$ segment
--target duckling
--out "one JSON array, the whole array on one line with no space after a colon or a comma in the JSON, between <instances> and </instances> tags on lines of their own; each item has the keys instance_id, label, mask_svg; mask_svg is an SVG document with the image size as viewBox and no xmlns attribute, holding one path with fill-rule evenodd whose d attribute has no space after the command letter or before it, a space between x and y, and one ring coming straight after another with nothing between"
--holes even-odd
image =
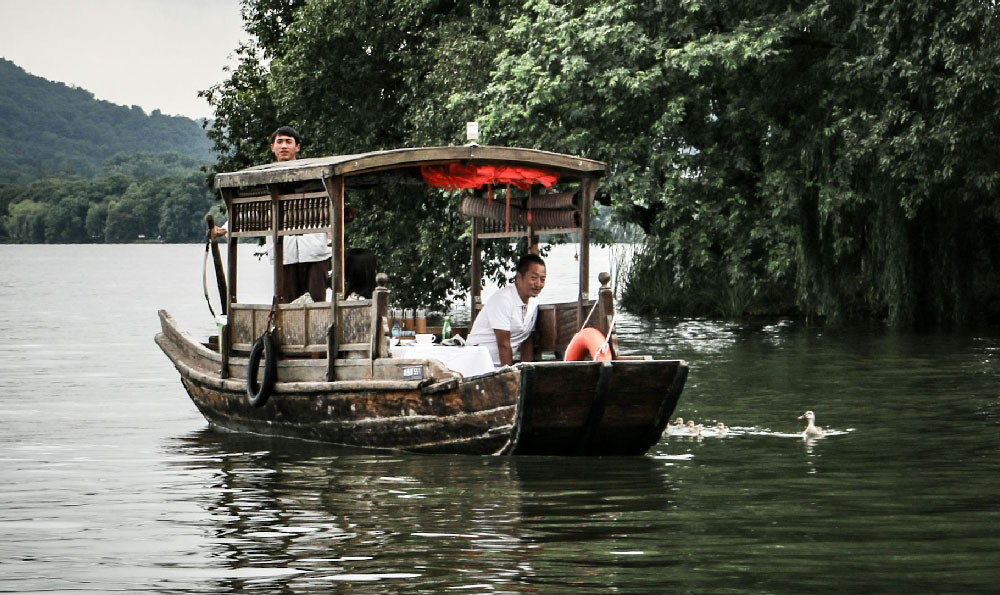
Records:
<instances>
[{"instance_id":1,"label":"duckling","mask_svg":"<svg viewBox=\"0 0 1000 595\"><path fill-rule=\"evenodd\" d=\"M696 429L695 422L692 420L688 420L686 426L687 430L689 434L695 434Z\"/></svg>"},{"instance_id":2,"label":"duckling","mask_svg":"<svg viewBox=\"0 0 1000 595\"><path fill-rule=\"evenodd\" d=\"M680 429L684 427L684 419L681 417L677 417L674 422L674 425L676 429Z\"/></svg>"},{"instance_id":3,"label":"duckling","mask_svg":"<svg viewBox=\"0 0 1000 595\"><path fill-rule=\"evenodd\" d=\"M692 432L692 434L696 437L700 439L702 435L702 433L703 425L699 423L700 424L696 424Z\"/></svg>"},{"instance_id":4,"label":"duckling","mask_svg":"<svg viewBox=\"0 0 1000 595\"><path fill-rule=\"evenodd\" d=\"M724 436L727 434L728 430L723 422L718 422L716 425L716 431L719 436Z\"/></svg>"},{"instance_id":5,"label":"duckling","mask_svg":"<svg viewBox=\"0 0 1000 595\"><path fill-rule=\"evenodd\" d=\"M815 425L815 416L814 412L810 410L805 412L804 414L798 417L798 419L806 419L808 422L807 426L802 433L802 438L808 438L820 436L824 434L823 428Z\"/></svg>"}]
</instances>

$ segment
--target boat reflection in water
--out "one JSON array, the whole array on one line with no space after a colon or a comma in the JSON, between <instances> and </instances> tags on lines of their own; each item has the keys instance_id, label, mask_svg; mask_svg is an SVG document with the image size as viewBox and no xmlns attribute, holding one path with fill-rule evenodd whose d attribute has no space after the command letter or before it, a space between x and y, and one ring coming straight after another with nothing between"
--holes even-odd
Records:
<instances>
[{"instance_id":1,"label":"boat reflection in water","mask_svg":"<svg viewBox=\"0 0 1000 595\"><path fill-rule=\"evenodd\" d=\"M168 447L188 472L204 474L213 484L192 494L204 511L214 559L233 569L254 568L260 577L270 571L268 583L302 591L342 582L377 593L420 585L420 589L441 590L492 586L502 590L535 584L540 589L555 577L565 585L613 586L618 582L635 587L638 576L622 572L622 558L636 567L661 565L665 560L654 553L655 534L666 530L661 523L649 523L649 512L670 510L673 490L661 464L647 457L601 458L504 457L498 458L374 454L309 442L203 430L172 441ZM616 559L615 564L582 566L595 549ZM633 549L648 538L647 556Z\"/></svg>"}]
</instances>

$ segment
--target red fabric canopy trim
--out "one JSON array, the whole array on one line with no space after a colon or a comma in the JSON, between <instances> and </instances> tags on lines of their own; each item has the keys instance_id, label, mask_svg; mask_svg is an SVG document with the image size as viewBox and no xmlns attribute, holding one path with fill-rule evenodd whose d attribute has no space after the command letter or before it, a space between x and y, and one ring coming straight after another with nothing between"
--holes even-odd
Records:
<instances>
[{"instance_id":1,"label":"red fabric canopy trim","mask_svg":"<svg viewBox=\"0 0 1000 595\"><path fill-rule=\"evenodd\" d=\"M532 168L454 163L445 165L421 167L421 173L426 183L431 186L454 190L461 189L476 189L488 184L511 184L522 190L527 190L532 184L540 184L550 189L558 180L560 174Z\"/></svg>"}]
</instances>

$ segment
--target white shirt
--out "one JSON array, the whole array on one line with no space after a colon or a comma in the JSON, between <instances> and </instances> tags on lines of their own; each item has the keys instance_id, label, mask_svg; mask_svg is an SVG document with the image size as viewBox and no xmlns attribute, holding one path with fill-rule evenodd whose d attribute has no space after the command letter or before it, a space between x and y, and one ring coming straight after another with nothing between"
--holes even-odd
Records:
<instances>
[{"instance_id":1,"label":"white shirt","mask_svg":"<svg viewBox=\"0 0 1000 595\"><path fill-rule=\"evenodd\" d=\"M321 261L332 257L332 247L328 245L327 233L312 233L300 235L289 235L283 236L283 264L290 264ZM273 263L273 251L270 244L270 237L267 238L268 251Z\"/></svg>"},{"instance_id":2,"label":"white shirt","mask_svg":"<svg viewBox=\"0 0 1000 595\"><path fill-rule=\"evenodd\" d=\"M492 296L487 302L477 317L467 339L468 344L485 346L489 350L495 366L500 367L499 351L494 330L509 331L511 348L514 354L518 354L520 345L531 336L537 316L538 306L538 298L530 297L526 305L521 299L514 284L510 283Z\"/></svg>"},{"instance_id":3,"label":"white shirt","mask_svg":"<svg viewBox=\"0 0 1000 595\"><path fill-rule=\"evenodd\" d=\"M287 265L302 262L318 262L332 257L332 246L328 245L327 233L312 233L300 235L287 235L283 237L283 264ZM274 257L269 234L265 239L266 248L273 264ZM221 226L228 233L228 220Z\"/></svg>"}]
</instances>

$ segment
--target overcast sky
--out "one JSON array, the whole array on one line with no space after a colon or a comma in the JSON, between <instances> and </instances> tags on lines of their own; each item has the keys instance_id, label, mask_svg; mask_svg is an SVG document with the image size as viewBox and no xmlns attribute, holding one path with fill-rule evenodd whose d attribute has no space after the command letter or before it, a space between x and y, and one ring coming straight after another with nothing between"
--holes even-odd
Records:
<instances>
[{"instance_id":1,"label":"overcast sky","mask_svg":"<svg viewBox=\"0 0 1000 595\"><path fill-rule=\"evenodd\" d=\"M194 118L212 116L209 105L196 94L225 79L224 66L235 64L235 49L247 36L241 27L240 0L0 0L0 55L34 75L91 91L96 98L127 106L140 105L148 114L156 108L169 115L182 115Z\"/></svg>"}]
</instances>

